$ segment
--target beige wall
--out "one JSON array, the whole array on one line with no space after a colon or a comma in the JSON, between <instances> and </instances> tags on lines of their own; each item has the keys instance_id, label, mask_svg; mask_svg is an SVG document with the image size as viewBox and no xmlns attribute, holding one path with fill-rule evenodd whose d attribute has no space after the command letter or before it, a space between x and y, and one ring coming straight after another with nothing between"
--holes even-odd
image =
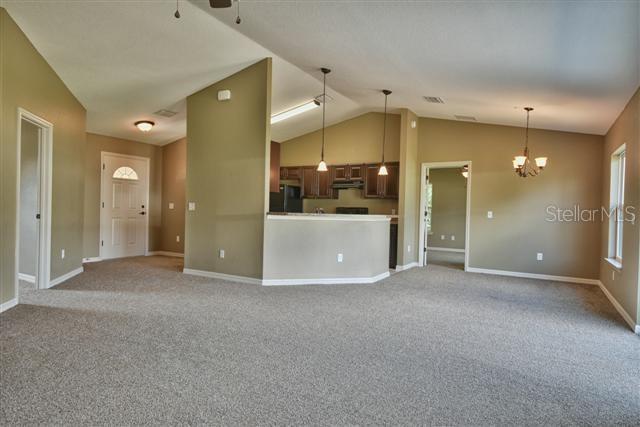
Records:
<instances>
[{"instance_id":1,"label":"beige wall","mask_svg":"<svg viewBox=\"0 0 640 427\"><path fill-rule=\"evenodd\" d=\"M626 222L623 227L623 265L621 270L617 271L604 259L608 256L609 227L608 222L604 221L601 227L602 237L600 248L600 279L609 291L636 323L640 324L639 260L640 232L638 225L640 216L640 90L638 90L606 135L602 167L604 172L602 178L602 203L604 207L610 207L610 180L611 158L612 153L623 144L626 144L625 205L635 210L636 223ZM615 271L615 279L611 276Z\"/></svg>"},{"instance_id":2,"label":"beige wall","mask_svg":"<svg viewBox=\"0 0 640 427\"><path fill-rule=\"evenodd\" d=\"M36 215L38 211L39 186L38 179L39 174L38 165L39 137L39 128L23 119L21 126L20 190L20 212L19 257L19 273L35 276L36 272L36 255L38 251L38 240Z\"/></svg>"},{"instance_id":3,"label":"beige wall","mask_svg":"<svg viewBox=\"0 0 640 427\"><path fill-rule=\"evenodd\" d=\"M179 253L184 253L185 207L186 158L187 142L185 138L179 140L162 147L162 215L161 238L161 249L164 251ZM169 203L173 203L173 209L169 209ZM176 236L180 236L180 241L176 242Z\"/></svg>"},{"instance_id":4,"label":"beige wall","mask_svg":"<svg viewBox=\"0 0 640 427\"><path fill-rule=\"evenodd\" d=\"M432 202L431 225L432 234L428 238L428 246L455 249L465 249L467 180L462 176L460 168L448 168L446 169L429 169L429 182L433 185ZM455 240L451 240L451 235L455 236ZM446 236L443 241L441 235Z\"/></svg>"},{"instance_id":5,"label":"beige wall","mask_svg":"<svg viewBox=\"0 0 640 427\"><path fill-rule=\"evenodd\" d=\"M150 158L149 183L149 251L161 250L161 204L162 172L162 149L158 146L102 135L86 133L87 142L85 160L84 195L84 258L99 257L100 233L100 211L101 151Z\"/></svg>"},{"instance_id":6,"label":"beige wall","mask_svg":"<svg viewBox=\"0 0 640 427\"><path fill-rule=\"evenodd\" d=\"M599 278L600 250L600 224L596 222L570 223L548 222L546 209L549 204L569 209L578 204L583 208L597 209L601 205L603 136L532 129L530 133L530 147L533 156L549 156L549 165L538 177L522 179L514 174L512 167L512 157L523 150L524 128L468 123L437 119L421 118L419 125L419 162L472 161L470 234L468 238L469 245L470 267L595 279ZM536 261L536 252L544 253L544 261ZM494 219L488 219L486 211L493 211Z\"/></svg>"},{"instance_id":7,"label":"beige wall","mask_svg":"<svg viewBox=\"0 0 640 427\"><path fill-rule=\"evenodd\" d=\"M196 211L187 211L185 233L185 268L255 278L262 278L263 239L265 215L268 206L268 191L270 135L271 77L271 59L267 58L227 78L192 95L187 98L187 172L186 201L196 203ZM231 100L224 102L217 101L217 92L224 89L231 90ZM218 258L219 249L225 249L225 259Z\"/></svg>"},{"instance_id":8,"label":"beige wall","mask_svg":"<svg viewBox=\"0 0 640 427\"><path fill-rule=\"evenodd\" d=\"M327 216L321 219L301 219L293 217L276 219L270 218L266 222L265 239L264 280L283 279L288 280L297 279L364 278L372 278L388 271L389 259L389 232L390 228L388 220L378 220L374 221L358 220L350 221L333 219ZM343 254L343 262L339 263L336 258L339 253Z\"/></svg>"},{"instance_id":9,"label":"beige wall","mask_svg":"<svg viewBox=\"0 0 640 427\"><path fill-rule=\"evenodd\" d=\"M397 213L398 204L397 200L391 199L366 199L362 197L363 189L344 189L338 191L338 199L303 199L303 211L307 213L314 213L316 208L323 208L326 213L335 213L336 207L367 207L370 214L392 214L394 209ZM293 185L299 185L298 183Z\"/></svg>"},{"instance_id":10,"label":"beige wall","mask_svg":"<svg viewBox=\"0 0 640 427\"><path fill-rule=\"evenodd\" d=\"M16 232L17 130L17 108L21 107L53 124L53 182L52 186L51 275L52 280L82 266L83 203L84 195L83 181L84 169L86 111L52 69L40 55L4 9L0 7L0 83L1 87L0 140L0 247L0 304L14 299ZM60 259L61 249L65 249L66 258Z\"/></svg>"},{"instance_id":11,"label":"beige wall","mask_svg":"<svg viewBox=\"0 0 640 427\"><path fill-rule=\"evenodd\" d=\"M418 163L418 118L411 110L403 109L401 113L400 132L400 166L398 236L398 265L406 265L418 261L418 237L419 205L419 179L420 171ZM412 128L411 123L415 121L416 127Z\"/></svg>"}]
</instances>

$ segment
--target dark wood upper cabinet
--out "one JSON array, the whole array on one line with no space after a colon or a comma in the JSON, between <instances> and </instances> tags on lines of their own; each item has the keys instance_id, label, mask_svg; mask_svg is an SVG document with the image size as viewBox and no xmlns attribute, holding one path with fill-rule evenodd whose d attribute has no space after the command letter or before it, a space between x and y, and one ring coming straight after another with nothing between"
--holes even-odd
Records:
<instances>
[{"instance_id":1,"label":"dark wood upper cabinet","mask_svg":"<svg viewBox=\"0 0 640 427\"><path fill-rule=\"evenodd\" d=\"M364 196L367 198L377 198L381 197L380 192L381 187L380 182L380 178L378 174L379 166L377 165L367 165L365 175Z\"/></svg>"},{"instance_id":2,"label":"dark wood upper cabinet","mask_svg":"<svg viewBox=\"0 0 640 427\"><path fill-rule=\"evenodd\" d=\"M392 163L386 163L388 174L389 175L383 176L378 175L379 168L379 164L370 164L366 166L364 197L369 198L389 198L393 199L398 198L399 192L399 163L394 162Z\"/></svg>"},{"instance_id":3,"label":"dark wood upper cabinet","mask_svg":"<svg viewBox=\"0 0 640 427\"><path fill-rule=\"evenodd\" d=\"M387 164L388 175L383 178L383 183L384 196L382 197L389 198L399 198L399 163L391 164Z\"/></svg>"},{"instance_id":4,"label":"dark wood upper cabinet","mask_svg":"<svg viewBox=\"0 0 640 427\"><path fill-rule=\"evenodd\" d=\"M331 198L333 191L331 187L332 182L331 181L331 175L329 171L321 172L316 171L316 174L318 182L318 187L317 198Z\"/></svg>"},{"instance_id":5,"label":"dark wood upper cabinet","mask_svg":"<svg viewBox=\"0 0 640 427\"><path fill-rule=\"evenodd\" d=\"M276 142L272 141L270 145L270 179L269 192L279 192L280 180L281 176L280 171L280 144Z\"/></svg>"},{"instance_id":6,"label":"dark wood upper cabinet","mask_svg":"<svg viewBox=\"0 0 640 427\"><path fill-rule=\"evenodd\" d=\"M341 165L339 166L332 166L331 169L334 181L346 181L349 179L348 176L348 166L346 165Z\"/></svg>"},{"instance_id":7,"label":"dark wood upper cabinet","mask_svg":"<svg viewBox=\"0 0 640 427\"><path fill-rule=\"evenodd\" d=\"M317 194L316 173L317 171L312 167L303 167L302 170L302 192L301 196L306 198L313 197Z\"/></svg>"},{"instance_id":8,"label":"dark wood upper cabinet","mask_svg":"<svg viewBox=\"0 0 640 427\"><path fill-rule=\"evenodd\" d=\"M349 168L349 178L354 181L360 181L364 180L365 172L365 165L350 165Z\"/></svg>"},{"instance_id":9,"label":"dark wood upper cabinet","mask_svg":"<svg viewBox=\"0 0 640 427\"><path fill-rule=\"evenodd\" d=\"M331 175L330 171L322 172L317 171L317 166L302 167L302 197L309 198L330 198L334 196L334 191L331 187L332 182L331 179Z\"/></svg>"}]
</instances>

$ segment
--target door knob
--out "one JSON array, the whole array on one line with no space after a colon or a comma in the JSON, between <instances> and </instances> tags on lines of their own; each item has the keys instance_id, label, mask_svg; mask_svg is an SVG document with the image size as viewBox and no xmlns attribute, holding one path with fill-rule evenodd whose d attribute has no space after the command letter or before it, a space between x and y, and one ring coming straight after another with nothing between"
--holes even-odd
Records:
<instances>
[{"instance_id":1,"label":"door knob","mask_svg":"<svg viewBox=\"0 0 640 427\"><path fill-rule=\"evenodd\" d=\"M141 215L145 215L145 214L144 210L143 212L138 213Z\"/></svg>"}]
</instances>

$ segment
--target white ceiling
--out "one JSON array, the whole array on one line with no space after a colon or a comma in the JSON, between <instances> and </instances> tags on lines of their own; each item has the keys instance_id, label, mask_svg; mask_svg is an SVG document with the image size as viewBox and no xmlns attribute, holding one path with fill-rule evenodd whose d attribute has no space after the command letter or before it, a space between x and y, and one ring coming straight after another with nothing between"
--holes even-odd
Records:
<instances>
[{"instance_id":1,"label":"white ceiling","mask_svg":"<svg viewBox=\"0 0 640 427\"><path fill-rule=\"evenodd\" d=\"M381 107L384 98L378 91L385 88L395 91L388 100L392 106L410 108L421 116L452 119L455 114L475 116L480 122L522 126L525 118L522 106L536 107L531 120L534 127L599 134L606 132L640 84L640 7L638 1L495 1L312 1L241 1L242 25L233 24L236 11L227 9L211 12L222 20L307 72L325 64L334 69L331 82L334 88L368 109ZM426 95L442 97L445 105L428 104L421 98Z\"/></svg>"},{"instance_id":2,"label":"white ceiling","mask_svg":"<svg viewBox=\"0 0 640 427\"><path fill-rule=\"evenodd\" d=\"M7 10L88 111L87 131L157 144L166 143L185 136L185 97L267 56L273 56L273 113L304 103L321 92L319 67L328 66L334 70L329 76L330 95L335 99L327 107L329 124L383 106L380 89L391 88L390 107L409 107L420 115L452 119L454 114L475 116L480 122L522 126L524 105L534 106L533 127L601 134L605 133L640 83L640 7L637 2L470 2L370 1L242 1L242 25L234 25L235 10L210 10L207 0L180 1L181 19L174 19L175 2L139 0L62 0L38 1L0 0ZM320 108L272 126L272 139L282 141L318 128L321 122ZM150 119L158 123L151 133L143 134L133 127L134 120ZM172 109L180 113L169 119L151 114L160 109ZM445 105L425 103L423 94L444 98Z\"/></svg>"}]
</instances>

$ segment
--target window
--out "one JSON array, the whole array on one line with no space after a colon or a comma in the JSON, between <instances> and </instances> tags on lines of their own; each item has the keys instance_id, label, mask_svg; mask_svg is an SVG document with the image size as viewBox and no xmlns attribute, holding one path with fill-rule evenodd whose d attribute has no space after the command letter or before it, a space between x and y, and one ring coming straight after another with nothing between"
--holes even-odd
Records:
<instances>
[{"instance_id":1,"label":"window","mask_svg":"<svg viewBox=\"0 0 640 427\"><path fill-rule=\"evenodd\" d=\"M138 180L138 175L132 168L124 166L119 168L114 172L113 177L114 178L118 179L131 180Z\"/></svg>"},{"instance_id":2,"label":"window","mask_svg":"<svg viewBox=\"0 0 640 427\"><path fill-rule=\"evenodd\" d=\"M432 226L431 221L432 206L433 190L432 183L427 183L426 190L426 226L427 232L430 236L432 233L432 229L431 231Z\"/></svg>"},{"instance_id":3,"label":"window","mask_svg":"<svg viewBox=\"0 0 640 427\"><path fill-rule=\"evenodd\" d=\"M621 267L623 255L623 239L624 217L625 170L626 164L625 145L623 145L613 153L611 163L611 181L609 222L610 220L609 233L609 259L616 267Z\"/></svg>"}]
</instances>

